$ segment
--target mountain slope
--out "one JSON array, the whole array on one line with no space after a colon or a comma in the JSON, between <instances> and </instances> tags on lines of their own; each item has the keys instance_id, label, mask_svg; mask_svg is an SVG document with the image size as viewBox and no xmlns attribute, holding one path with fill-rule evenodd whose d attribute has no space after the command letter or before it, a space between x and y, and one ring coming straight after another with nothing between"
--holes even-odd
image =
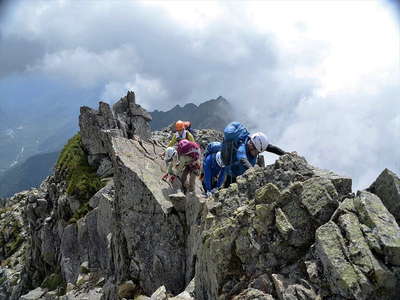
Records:
<instances>
[{"instance_id":1,"label":"mountain slope","mask_svg":"<svg viewBox=\"0 0 400 300\"><path fill-rule=\"evenodd\" d=\"M233 109L229 102L221 96L216 99L209 100L203 103L198 106L192 103L187 104L182 107L178 105L166 112L156 110L150 113L153 119L151 123L152 130L159 130L166 127L177 120L190 120L192 123L192 127L197 129L210 128L218 130L223 130L227 123L233 121Z\"/></svg>"},{"instance_id":2,"label":"mountain slope","mask_svg":"<svg viewBox=\"0 0 400 300\"><path fill-rule=\"evenodd\" d=\"M15 193L24 190L29 189L33 187L37 187L46 177L52 173L53 166L57 159L59 152L55 152L35 155L29 158L24 162L14 166L5 172L0 178L0 197L9 197Z\"/></svg>"}]
</instances>

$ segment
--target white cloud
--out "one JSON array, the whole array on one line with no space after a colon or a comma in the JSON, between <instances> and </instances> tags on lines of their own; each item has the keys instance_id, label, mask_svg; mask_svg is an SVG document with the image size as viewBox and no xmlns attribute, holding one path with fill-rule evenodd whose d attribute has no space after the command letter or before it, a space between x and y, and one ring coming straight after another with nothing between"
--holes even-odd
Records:
<instances>
[{"instance_id":1,"label":"white cloud","mask_svg":"<svg viewBox=\"0 0 400 300\"><path fill-rule=\"evenodd\" d=\"M279 144L285 145L289 150L295 150L306 156L309 161L317 166L337 171L337 172L354 178L354 188L366 188L385 167L391 168L398 172L399 168L400 130L399 113L397 109L400 92L400 87L387 85L385 93L377 93L373 95L366 93L355 94L341 93L322 98L314 96L303 101L296 108L293 121L285 130L279 140Z\"/></svg>"},{"instance_id":2,"label":"white cloud","mask_svg":"<svg viewBox=\"0 0 400 300\"><path fill-rule=\"evenodd\" d=\"M127 90L135 91L136 95L138 95L141 100L137 101L143 108L153 107L163 107L163 102L165 102L168 97L168 93L164 88L159 80L155 79L144 78L141 74L136 74L133 81L125 82L119 82L113 81L106 84L103 92L101 98L109 102L114 102L117 100L119 100L122 95L125 95Z\"/></svg>"},{"instance_id":3,"label":"white cloud","mask_svg":"<svg viewBox=\"0 0 400 300\"><path fill-rule=\"evenodd\" d=\"M127 45L120 46L122 47L99 53L91 52L83 48L77 48L70 50L63 50L50 54L46 54L40 62L29 69L30 72L42 72L50 76L54 76L66 79L81 87L89 88L94 86L101 82L112 80L126 80L134 76L139 64L137 57L133 48Z\"/></svg>"}]
</instances>

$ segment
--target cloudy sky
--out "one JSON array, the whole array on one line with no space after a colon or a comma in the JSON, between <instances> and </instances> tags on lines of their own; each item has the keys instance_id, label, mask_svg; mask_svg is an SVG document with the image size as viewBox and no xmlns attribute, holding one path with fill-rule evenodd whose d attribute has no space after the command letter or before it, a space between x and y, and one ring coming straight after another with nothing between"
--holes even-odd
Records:
<instances>
[{"instance_id":1,"label":"cloudy sky","mask_svg":"<svg viewBox=\"0 0 400 300\"><path fill-rule=\"evenodd\" d=\"M190 102L199 103L222 95L235 105L238 111L251 119L257 129L265 132L273 143L288 151L296 151L317 167L330 169L353 178L355 188L366 188L386 166L400 175L400 39L398 6L394 2L365 0L353 1L334 0L330 1L218 1L84 1L30 1L1 1L0 13L0 99L3 110L9 110L23 99L31 107L39 107L57 101L76 106L101 100L113 103L131 89L137 93L137 102L149 110L159 109L166 110L177 104ZM272 162L276 157L267 154L267 161Z\"/></svg>"}]
</instances>

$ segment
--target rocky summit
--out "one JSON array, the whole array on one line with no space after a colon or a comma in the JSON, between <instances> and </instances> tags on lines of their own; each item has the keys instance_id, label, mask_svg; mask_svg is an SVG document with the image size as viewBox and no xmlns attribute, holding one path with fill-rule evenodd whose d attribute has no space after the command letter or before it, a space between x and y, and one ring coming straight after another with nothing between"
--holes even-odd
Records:
<instances>
[{"instance_id":1,"label":"rocky summit","mask_svg":"<svg viewBox=\"0 0 400 300\"><path fill-rule=\"evenodd\" d=\"M386 169L368 189L353 193L351 179L310 165L304 158L295 153L282 155L274 164L250 169L228 188L219 190L212 199L201 198L199 181L196 195L178 195L176 185L160 180L167 167L159 155L164 149L169 136L167 131L151 132L149 114L137 104L133 91L112 106L101 102L97 110L82 106L79 122L81 131L67 143L60 155L53 175L48 177L38 188L22 192L0 202L0 299L69 299L151 299L156 300L177 299L236 299L294 300L300 299L398 299L400 292L400 235L399 222L400 180L393 172ZM195 131L196 138L205 146L209 141L222 140L222 133L212 130Z\"/></svg>"}]
</instances>

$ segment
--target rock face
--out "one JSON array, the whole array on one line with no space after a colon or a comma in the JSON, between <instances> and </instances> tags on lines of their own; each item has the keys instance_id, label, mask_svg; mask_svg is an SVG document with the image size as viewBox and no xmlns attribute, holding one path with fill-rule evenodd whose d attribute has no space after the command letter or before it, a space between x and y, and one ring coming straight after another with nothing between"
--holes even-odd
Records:
<instances>
[{"instance_id":1,"label":"rock face","mask_svg":"<svg viewBox=\"0 0 400 300\"><path fill-rule=\"evenodd\" d=\"M387 169L385 169L378 177L372 185L367 189L371 192L375 194L380 198L391 213L393 214L399 224L400 218L400 180L398 176L394 173Z\"/></svg>"},{"instance_id":2,"label":"rock face","mask_svg":"<svg viewBox=\"0 0 400 300\"><path fill-rule=\"evenodd\" d=\"M142 108L136 104L134 92L128 92L127 96L122 98L111 107L107 103L101 102L97 111L88 107L81 107L79 120L80 130L82 137L83 145L89 154L89 163L93 165L99 166L102 160L108 157L108 153L105 144L106 135L103 130L111 130L115 136L121 136L129 139L136 135L145 140L149 139L151 132L149 122L153 118Z\"/></svg>"},{"instance_id":3,"label":"rock face","mask_svg":"<svg viewBox=\"0 0 400 300\"><path fill-rule=\"evenodd\" d=\"M274 164L249 170L228 188L219 190L213 198L205 199L198 195L176 196L176 185L160 180L166 169L165 162L157 155L164 150L169 137L167 132L147 133L148 119L142 109L135 104L130 93L112 108L102 103L98 111L82 107L80 119L82 142L91 163L106 185L85 202L67 193L67 184L64 172L57 171L43 182L40 188L18 194L4 202L0 212L0 299L201 299L395 299L400 293L400 229L395 217L398 192L398 177L385 170L369 190L352 194L351 179L313 167L302 157L294 153L281 156ZM223 137L215 130L196 131L197 139L205 145L210 141ZM133 117L140 119L135 124Z\"/></svg>"},{"instance_id":4,"label":"rock face","mask_svg":"<svg viewBox=\"0 0 400 300\"><path fill-rule=\"evenodd\" d=\"M285 155L273 165L262 169L255 169L249 172L233 186L220 192L216 200L220 204L208 214L208 226L204 227L203 240L199 250L196 268L196 299L229 299L240 293L239 300L255 288L265 294L262 299L271 296L280 299L320 299L324 298L341 299L394 299L399 292L399 273L397 255L399 244L400 230L395 220L378 197L365 191L360 193L355 197L345 197L352 191L335 187L331 179L315 176L321 172L315 171L299 157ZM348 179L342 177L340 181L346 186L351 186Z\"/></svg>"}]
</instances>

